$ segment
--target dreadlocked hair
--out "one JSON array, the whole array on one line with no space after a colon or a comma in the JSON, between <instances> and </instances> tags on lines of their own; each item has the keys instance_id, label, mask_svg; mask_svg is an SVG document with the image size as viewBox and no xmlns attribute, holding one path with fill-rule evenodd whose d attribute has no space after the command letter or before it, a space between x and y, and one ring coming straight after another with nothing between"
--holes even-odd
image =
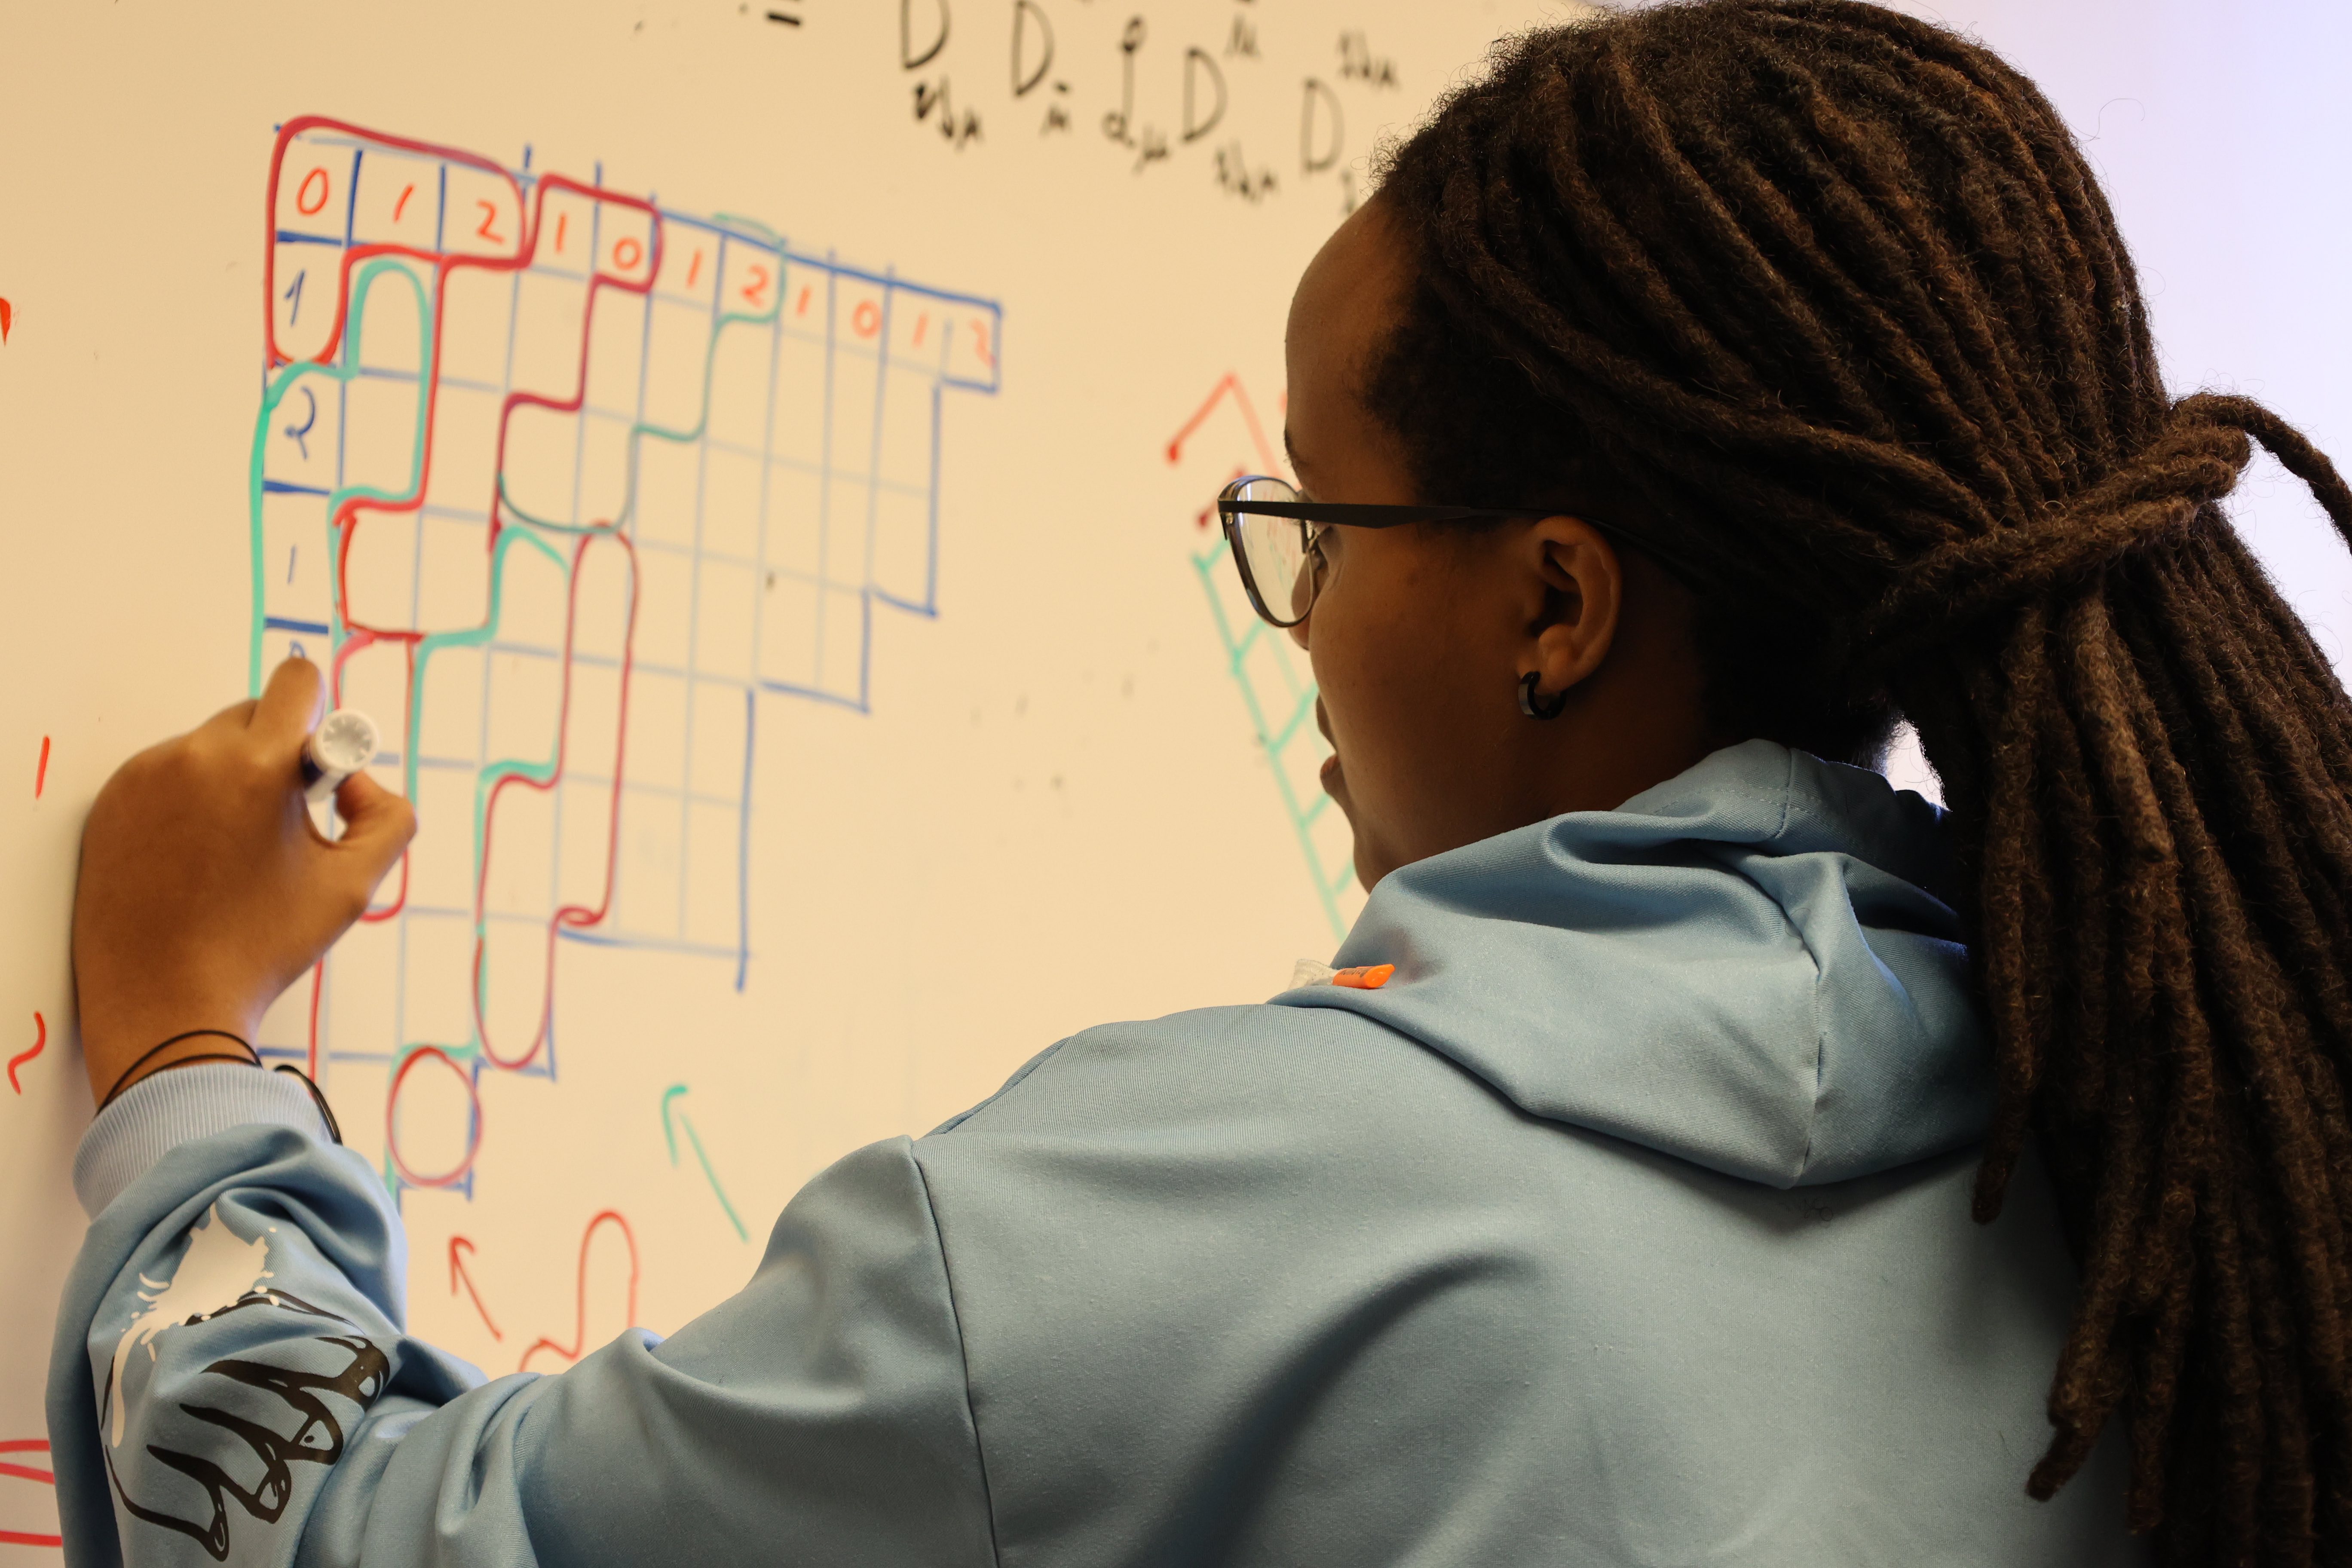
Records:
<instances>
[{"instance_id":1,"label":"dreadlocked hair","mask_svg":"<svg viewBox=\"0 0 2352 1568\"><path fill-rule=\"evenodd\" d=\"M2045 1500L2076 1472L2112 1418L2129 1434L2128 1521L2175 1563L2352 1563L2352 1121L2346 1093L2352 1052L2352 701L2219 507L2259 442L2308 487L2351 542L2352 495L2327 459L2273 414L2240 396L2166 395L2131 262L2082 153L2038 89L1987 49L1929 24L1849 0L1696 0L1519 36L1382 162L1379 197L1415 266L1401 324L1367 374L1366 401L1399 435L1425 496L1504 505L1579 492L1701 580L1717 700L1758 733L1837 756L1869 750L1897 711L1912 722L1948 795L1959 905L1994 1045L1997 1102L1974 1194L1978 1219L1994 1217L2029 1134L2038 1137L2081 1268L2081 1289L2047 1401L2054 1435L2027 1489Z\"/></svg>"}]
</instances>

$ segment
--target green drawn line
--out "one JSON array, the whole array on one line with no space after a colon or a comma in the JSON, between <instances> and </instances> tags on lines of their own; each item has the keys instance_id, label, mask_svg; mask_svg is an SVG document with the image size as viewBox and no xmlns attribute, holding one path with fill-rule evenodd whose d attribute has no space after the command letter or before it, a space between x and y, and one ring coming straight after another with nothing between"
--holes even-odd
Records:
<instances>
[{"instance_id":1,"label":"green drawn line","mask_svg":"<svg viewBox=\"0 0 2352 1568\"><path fill-rule=\"evenodd\" d=\"M540 518L520 507L508 491L503 469L496 477L502 508L534 525L559 532L583 532L604 527L623 529L634 521L642 437L649 436L683 446L699 440L707 428L712 405L711 391L720 338L728 327L740 324L771 325L777 322L786 290L783 286L785 266L780 251L776 257L776 302L761 314L730 311L720 314L712 329L702 377L700 410L695 424L688 429L672 429L642 421L632 426L628 439L628 458L623 510L607 525L576 525ZM573 417L585 417L585 390L583 386L583 409L572 413Z\"/></svg>"},{"instance_id":2,"label":"green drawn line","mask_svg":"<svg viewBox=\"0 0 2352 1568\"><path fill-rule=\"evenodd\" d=\"M1236 635L1215 578L1230 549L1222 539L1210 552L1191 558L1207 595L1228 660L1228 668L1240 689L1258 740L1266 753L1290 824L1297 837L1336 940L1345 940L1349 928L1338 897L1354 873L1351 866L1342 866L1336 875L1326 869L1310 829L1332 801L1319 792L1311 804L1300 802L1287 770L1282 765L1281 753L1311 716L1317 694L1314 684L1300 678L1291 655L1276 641L1268 641L1277 666L1295 698L1295 705L1277 731L1269 722L1244 664L1260 639L1272 637L1275 630L1253 616L1244 630Z\"/></svg>"},{"instance_id":3,"label":"green drawn line","mask_svg":"<svg viewBox=\"0 0 2352 1568\"><path fill-rule=\"evenodd\" d=\"M419 326L419 365L410 482L404 494L368 486L345 486L332 489L326 500L324 530L328 562L334 562L332 521L348 500L362 498L398 505L417 498L422 484L424 447L429 423L430 400L435 382L433 309L421 279L394 258L376 258L362 265L354 276L341 363L324 365L307 362L288 365L266 385L249 459L248 473L252 606L248 664L249 694L257 697L262 689L262 653L267 617L263 506L267 445L277 427L276 412L304 376L320 376L341 384L352 381L360 373L359 351L371 289L377 278L391 271L408 283L416 300ZM347 636L341 609L330 586L330 649L339 648Z\"/></svg>"},{"instance_id":4,"label":"green drawn line","mask_svg":"<svg viewBox=\"0 0 2352 1568\"><path fill-rule=\"evenodd\" d=\"M748 1241L748 1232L725 1193L701 1144L691 1120L681 1110L677 1120L684 1123L689 1143L706 1177L723 1210L742 1241ZM670 1100L688 1091L686 1084L676 1084L665 1090L661 1102L663 1125L671 1163L675 1166L678 1159L676 1137L670 1116Z\"/></svg>"}]
</instances>

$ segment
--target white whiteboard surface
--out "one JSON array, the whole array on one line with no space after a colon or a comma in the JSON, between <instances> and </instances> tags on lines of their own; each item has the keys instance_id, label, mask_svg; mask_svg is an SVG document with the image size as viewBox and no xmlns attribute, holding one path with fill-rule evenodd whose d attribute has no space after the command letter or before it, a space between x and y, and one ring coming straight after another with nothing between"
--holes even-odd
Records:
<instances>
[{"instance_id":1,"label":"white whiteboard surface","mask_svg":"<svg viewBox=\"0 0 2352 1568\"><path fill-rule=\"evenodd\" d=\"M270 1016L264 1047L318 1070L353 1145L385 1172L410 1226L414 1325L491 1372L555 1368L632 1322L668 1331L745 1281L775 1212L808 1176L856 1145L941 1121L1065 1033L1102 1021L1269 995L1353 913L1344 826L1320 802L1303 658L1251 621L1199 515L1220 483L1279 443L1282 318L1298 269L1361 190L1371 145L1537 6L1065 0L777 0L772 5L32 7L9 24L14 80L0 108L0 471L8 531L5 879L0 1109L0 1443L37 1441L50 1313L82 1224L66 1174L90 1106L72 1038L67 922L79 821L128 752L201 720L298 642L386 730L377 776L416 795L424 830L368 922ZM55 1531L37 1448L1 1454L0 1532Z\"/></svg>"}]
</instances>

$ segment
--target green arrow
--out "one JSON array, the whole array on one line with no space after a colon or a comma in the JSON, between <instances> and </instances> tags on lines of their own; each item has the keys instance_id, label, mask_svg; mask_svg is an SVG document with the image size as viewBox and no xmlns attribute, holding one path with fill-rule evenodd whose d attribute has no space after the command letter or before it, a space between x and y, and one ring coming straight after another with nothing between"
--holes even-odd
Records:
<instances>
[{"instance_id":1,"label":"green arrow","mask_svg":"<svg viewBox=\"0 0 2352 1568\"><path fill-rule=\"evenodd\" d=\"M748 1232L733 1207L714 1171L690 1119L680 1109L676 1121L683 1125L689 1145L724 1212L742 1240L748 1241ZM679 1160L676 1131L671 1116L671 1100L688 1092L688 1086L682 1083L671 1086L663 1092L660 1104L664 1131L670 1162L676 1167Z\"/></svg>"}]
</instances>

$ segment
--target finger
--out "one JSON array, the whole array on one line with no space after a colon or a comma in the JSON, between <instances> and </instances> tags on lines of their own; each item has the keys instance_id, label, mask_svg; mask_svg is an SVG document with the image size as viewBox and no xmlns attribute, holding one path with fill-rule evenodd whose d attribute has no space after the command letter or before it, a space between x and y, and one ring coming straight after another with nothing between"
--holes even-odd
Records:
<instances>
[{"instance_id":1,"label":"finger","mask_svg":"<svg viewBox=\"0 0 2352 1568\"><path fill-rule=\"evenodd\" d=\"M229 729L243 730L248 726L257 704L257 700L247 699L227 706L212 715L200 728L206 731Z\"/></svg>"},{"instance_id":2,"label":"finger","mask_svg":"<svg viewBox=\"0 0 2352 1568\"><path fill-rule=\"evenodd\" d=\"M249 718L249 730L273 748L297 749L320 720L325 686L317 666L298 655L279 663Z\"/></svg>"},{"instance_id":3,"label":"finger","mask_svg":"<svg viewBox=\"0 0 2352 1568\"><path fill-rule=\"evenodd\" d=\"M334 845L338 853L348 857L352 875L363 879L370 892L397 860L415 835L416 824L414 811L406 798L383 787L363 771L348 776L337 790L336 807L345 829Z\"/></svg>"}]
</instances>

